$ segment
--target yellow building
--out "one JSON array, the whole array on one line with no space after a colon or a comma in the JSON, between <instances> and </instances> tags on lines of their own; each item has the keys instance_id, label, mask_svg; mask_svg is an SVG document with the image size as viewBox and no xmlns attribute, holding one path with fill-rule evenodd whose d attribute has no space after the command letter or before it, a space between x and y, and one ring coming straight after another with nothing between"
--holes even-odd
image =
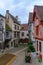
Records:
<instances>
[{"instance_id":1,"label":"yellow building","mask_svg":"<svg viewBox=\"0 0 43 65\"><path fill-rule=\"evenodd\" d=\"M12 32L12 38L10 42L10 46L13 47L17 44L18 44L20 32L20 22L18 20L18 16L15 17L9 13L9 10L7 10L6 13L6 21L7 25L11 28Z\"/></svg>"}]
</instances>

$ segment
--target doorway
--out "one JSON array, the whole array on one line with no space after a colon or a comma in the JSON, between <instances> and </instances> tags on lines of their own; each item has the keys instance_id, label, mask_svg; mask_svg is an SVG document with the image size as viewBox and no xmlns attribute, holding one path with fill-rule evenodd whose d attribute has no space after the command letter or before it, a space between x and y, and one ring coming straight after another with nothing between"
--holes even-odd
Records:
<instances>
[{"instance_id":1,"label":"doorway","mask_svg":"<svg viewBox=\"0 0 43 65\"><path fill-rule=\"evenodd\" d=\"M14 48L16 46L15 41L14 39Z\"/></svg>"}]
</instances>

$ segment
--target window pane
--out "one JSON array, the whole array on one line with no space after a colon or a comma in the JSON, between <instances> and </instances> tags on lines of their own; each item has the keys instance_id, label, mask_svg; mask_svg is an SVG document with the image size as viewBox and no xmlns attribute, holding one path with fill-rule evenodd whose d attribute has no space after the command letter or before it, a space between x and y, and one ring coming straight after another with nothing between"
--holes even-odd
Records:
<instances>
[{"instance_id":1,"label":"window pane","mask_svg":"<svg viewBox=\"0 0 43 65\"><path fill-rule=\"evenodd\" d=\"M16 26L15 24L15 28L16 30Z\"/></svg>"},{"instance_id":2,"label":"window pane","mask_svg":"<svg viewBox=\"0 0 43 65\"><path fill-rule=\"evenodd\" d=\"M39 42L39 50L41 53L41 42Z\"/></svg>"},{"instance_id":3,"label":"window pane","mask_svg":"<svg viewBox=\"0 0 43 65\"><path fill-rule=\"evenodd\" d=\"M16 37L16 32L14 32L14 37Z\"/></svg>"},{"instance_id":4,"label":"window pane","mask_svg":"<svg viewBox=\"0 0 43 65\"><path fill-rule=\"evenodd\" d=\"M24 36L24 32L22 32L22 36Z\"/></svg>"},{"instance_id":5,"label":"window pane","mask_svg":"<svg viewBox=\"0 0 43 65\"><path fill-rule=\"evenodd\" d=\"M3 34L1 30L0 33L0 40L3 40L3 35L1 34Z\"/></svg>"}]
</instances>

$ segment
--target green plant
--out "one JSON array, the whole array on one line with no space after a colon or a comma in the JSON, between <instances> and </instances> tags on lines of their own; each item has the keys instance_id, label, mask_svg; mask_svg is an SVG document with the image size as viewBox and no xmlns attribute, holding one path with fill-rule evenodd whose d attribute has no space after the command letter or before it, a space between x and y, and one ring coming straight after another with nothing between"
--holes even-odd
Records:
<instances>
[{"instance_id":1,"label":"green plant","mask_svg":"<svg viewBox=\"0 0 43 65\"><path fill-rule=\"evenodd\" d=\"M35 49L32 42L29 42L28 45L28 50L32 51L30 52L35 52Z\"/></svg>"},{"instance_id":2,"label":"green plant","mask_svg":"<svg viewBox=\"0 0 43 65\"><path fill-rule=\"evenodd\" d=\"M31 57L29 56L25 56L25 62L29 62L30 64L31 60Z\"/></svg>"},{"instance_id":3,"label":"green plant","mask_svg":"<svg viewBox=\"0 0 43 65\"><path fill-rule=\"evenodd\" d=\"M42 62L42 59L38 58L38 62Z\"/></svg>"},{"instance_id":4,"label":"green plant","mask_svg":"<svg viewBox=\"0 0 43 65\"><path fill-rule=\"evenodd\" d=\"M28 46L30 45L34 45L33 44L32 42L28 42Z\"/></svg>"},{"instance_id":5,"label":"green plant","mask_svg":"<svg viewBox=\"0 0 43 65\"><path fill-rule=\"evenodd\" d=\"M31 52L32 51L28 48L27 47L27 52Z\"/></svg>"},{"instance_id":6,"label":"green plant","mask_svg":"<svg viewBox=\"0 0 43 65\"><path fill-rule=\"evenodd\" d=\"M35 49L33 45L29 46L29 49L32 51L30 52L35 52Z\"/></svg>"}]
</instances>

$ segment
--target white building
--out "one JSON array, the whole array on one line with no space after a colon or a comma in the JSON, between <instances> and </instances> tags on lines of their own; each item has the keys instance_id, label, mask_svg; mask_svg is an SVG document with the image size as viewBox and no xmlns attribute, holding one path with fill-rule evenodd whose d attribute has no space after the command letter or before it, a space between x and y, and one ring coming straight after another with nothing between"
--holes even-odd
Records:
<instances>
[{"instance_id":1,"label":"white building","mask_svg":"<svg viewBox=\"0 0 43 65\"><path fill-rule=\"evenodd\" d=\"M6 22L11 29L12 31L12 37L10 45L13 47L17 44L18 44L19 39L20 37L19 38L20 30L20 21L18 20L18 16L14 17L13 15L9 13L9 10L7 10L6 13L6 18L7 22Z\"/></svg>"},{"instance_id":2,"label":"white building","mask_svg":"<svg viewBox=\"0 0 43 65\"><path fill-rule=\"evenodd\" d=\"M19 38L24 40L24 43L28 43L29 36L27 35L29 35L28 32L28 24L21 24L20 36L21 37Z\"/></svg>"},{"instance_id":3,"label":"white building","mask_svg":"<svg viewBox=\"0 0 43 65\"><path fill-rule=\"evenodd\" d=\"M5 17L4 16L0 14L0 49L3 49L5 40Z\"/></svg>"},{"instance_id":4,"label":"white building","mask_svg":"<svg viewBox=\"0 0 43 65\"><path fill-rule=\"evenodd\" d=\"M28 26L29 24L28 32L29 30L30 39L33 43L35 48L36 48L36 43L35 45L36 40L35 42L34 31L34 27L32 19L33 19L33 13L31 11L29 14Z\"/></svg>"}]
</instances>

